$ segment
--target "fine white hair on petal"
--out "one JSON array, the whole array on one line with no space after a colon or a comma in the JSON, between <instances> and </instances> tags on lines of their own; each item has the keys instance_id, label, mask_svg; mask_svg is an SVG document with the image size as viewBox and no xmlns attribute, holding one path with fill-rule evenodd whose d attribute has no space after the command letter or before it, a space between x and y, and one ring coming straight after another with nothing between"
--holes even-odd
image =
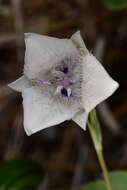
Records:
<instances>
[{"instance_id":1,"label":"fine white hair on petal","mask_svg":"<svg viewBox=\"0 0 127 190\"><path fill-rule=\"evenodd\" d=\"M28 78L35 78L44 75L42 74L49 70L56 64L66 57L66 56L75 55L78 51L76 47L70 39L61 39L52 37L48 37L48 36L31 33L29 33L25 35L25 42L26 46L25 59L24 72L27 77L28 75Z\"/></svg>"},{"instance_id":2,"label":"fine white hair on petal","mask_svg":"<svg viewBox=\"0 0 127 190\"><path fill-rule=\"evenodd\" d=\"M81 110L71 119L76 123L84 130L86 130L86 126L88 115L84 110Z\"/></svg>"},{"instance_id":3,"label":"fine white hair on petal","mask_svg":"<svg viewBox=\"0 0 127 190\"><path fill-rule=\"evenodd\" d=\"M73 104L66 103L62 103L57 99L53 98L44 88L43 90L37 87L31 87L31 88L23 90L22 93L23 98L24 116L24 127L27 134L28 135L30 135L38 131L48 127L56 125L66 120L68 120L72 118L78 111L79 113L79 106L78 102L73 102Z\"/></svg>"},{"instance_id":4,"label":"fine white hair on petal","mask_svg":"<svg viewBox=\"0 0 127 190\"><path fill-rule=\"evenodd\" d=\"M93 55L89 54L83 57L82 68L83 81L82 82L82 99L84 108L87 113L91 111L94 108L101 102L106 99L113 94L113 93L118 87L119 86L117 82L112 79L101 64L100 63Z\"/></svg>"},{"instance_id":5,"label":"fine white hair on petal","mask_svg":"<svg viewBox=\"0 0 127 190\"><path fill-rule=\"evenodd\" d=\"M23 76L18 79L15 81L7 85L14 90L21 92L23 91L21 90L25 90L23 89L28 88L32 86L31 82L27 79L27 77L23 75Z\"/></svg>"},{"instance_id":6,"label":"fine white hair on petal","mask_svg":"<svg viewBox=\"0 0 127 190\"><path fill-rule=\"evenodd\" d=\"M81 36L81 35L80 31L78 31L74 33L71 37L72 42L76 45L76 47L82 50L83 50L83 51L85 55L89 52L88 51L84 42Z\"/></svg>"}]
</instances>

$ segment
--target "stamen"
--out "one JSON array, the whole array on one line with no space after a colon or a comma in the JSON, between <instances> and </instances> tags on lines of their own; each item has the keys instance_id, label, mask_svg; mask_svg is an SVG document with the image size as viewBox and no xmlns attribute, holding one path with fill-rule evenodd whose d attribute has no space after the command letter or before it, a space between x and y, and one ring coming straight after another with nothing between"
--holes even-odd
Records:
<instances>
[{"instance_id":1,"label":"stamen","mask_svg":"<svg viewBox=\"0 0 127 190\"><path fill-rule=\"evenodd\" d=\"M61 90L61 94L62 94L67 97L68 97L68 93L66 89L66 88L63 87Z\"/></svg>"},{"instance_id":2,"label":"stamen","mask_svg":"<svg viewBox=\"0 0 127 190\"><path fill-rule=\"evenodd\" d=\"M54 83L53 82L42 80L36 80L36 82L46 84L50 85Z\"/></svg>"},{"instance_id":3,"label":"stamen","mask_svg":"<svg viewBox=\"0 0 127 190\"><path fill-rule=\"evenodd\" d=\"M54 95L58 95L61 94L61 89L62 91L63 86L58 86L56 89L55 93L54 94Z\"/></svg>"},{"instance_id":4,"label":"stamen","mask_svg":"<svg viewBox=\"0 0 127 190\"><path fill-rule=\"evenodd\" d=\"M67 74L69 70L68 71L68 67L66 67L63 69L63 73Z\"/></svg>"},{"instance_id":5,"label":"stamen","mask_svg":"<svg viewBox=\"0 0 127 190\"><path fill-rule=\"evenodd\" d=\"M58 78L61 79L66 75L61 71L53 71L52 74L53 76Z\"/></svg>"},{"instance_id":6,"label":"stamen","mask_svg":"<svg viewBox=\"0 0 127 190\"><path fill-rule=\"evenodd\" d=\"M62 94L67 97L70 97L72 93L72 92L71 88L66 89L65 87L62 87L61 91L61 95Z\"/></svg>"},{"instance_id":7,"label":"stamen","mask_svg":"<svg viewBox=\"0 0 127 190\"><path fill-rule=\"evenodd\" d=\"M72 93L72 92L71 88L69 88L67 89L68 97L70 97Z\"/></svg>"},{"instance_id":8,"label":"stamen","mask_svg":"<svg viewBox=\"0 0 127 190\"><path fill-rule=\"evenodd\" d=\"M79 82L77 81L79 80L74 77L70 77L69 79L70 83L75 84L73 83Z\"/></svg>"}]
</instances>

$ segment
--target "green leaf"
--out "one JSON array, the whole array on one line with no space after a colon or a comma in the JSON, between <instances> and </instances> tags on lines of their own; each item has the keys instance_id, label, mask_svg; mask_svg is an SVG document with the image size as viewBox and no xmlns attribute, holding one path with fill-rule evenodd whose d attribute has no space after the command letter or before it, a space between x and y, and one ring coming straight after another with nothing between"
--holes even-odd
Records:
<instances>
[{"instance_id":1,"label":"green leaf","mask_svg":"<svg viewBox=\"0 0 127 190\"><path fill-rule=\"evenodd\" d=\"M126 8L127 8L127 0L102 0L104 4L108 9L113 10L120 10Z\"/></svg>"},{"instance_id":2,"label":"green leaf","mask_svg":"<svg viewBox=\"0 0 127 190\"><path fill-rule=\"evenodd\" d=\"M115 190L127 190L127 171L118 171L116 172L112 172L110 173L110 177L112 184L112 189ZM107 190L106 185L104 181L105 180L98 180L98 181L90 183L90 184L85 185L82 189L83 190Z\"/></svg>"},{"instance_id":3,"label":"green leaf","mask_svg":"<svg viewBox=\"0 0 127 190\"><path fill-rule=\"evenodd\" d=\"M29 190L35 189L40 182L42 178L41 174L37 173L32 173L34 174L30 174L27 176L22 177L20 180L14 181L16 182L12 184L8 189L9 190L26 190L31 189Z\"/></svg>"},{"instance_id":4,"label":"green leaf","mask_svg":"<svg viewBox=\"0 0 127 190\"><path fill-rule=\"evenodd\" d=\"M16 159L12 160L6 161L0 164L0 190L22 190L35 189L36 186L40 183L43 178L43 173L44 173L40 164L30 159Z\"/></svg>"}]
</instances>

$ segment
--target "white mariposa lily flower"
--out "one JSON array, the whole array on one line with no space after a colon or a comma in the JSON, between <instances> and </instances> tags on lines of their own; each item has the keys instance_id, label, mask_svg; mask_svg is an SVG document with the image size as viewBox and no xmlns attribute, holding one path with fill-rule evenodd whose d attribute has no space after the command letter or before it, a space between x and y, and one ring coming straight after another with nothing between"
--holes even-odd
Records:
<instances>
[{"instance_id":1,"label":"white mariposa lily flower","mask_svg":"<svg viewBox=\"0 0 127 190\"><path fill-rule=\"evenodd\" d=\"M25 34L25 38L26 48L25 56L24 75L16 81L9 84L9 87L22 93L23 98L24 116L24 127L28 136L38 131L51 126L56 125L67 120L71 119L77 123L81 128L86 129L86 124L89 112L98 104L110 96L118 87L118 83L111 78L99 62L87 49L84 43L79 31L78 31L69 39L61 39L30 33Z\"/></svg>"}]
</instances>

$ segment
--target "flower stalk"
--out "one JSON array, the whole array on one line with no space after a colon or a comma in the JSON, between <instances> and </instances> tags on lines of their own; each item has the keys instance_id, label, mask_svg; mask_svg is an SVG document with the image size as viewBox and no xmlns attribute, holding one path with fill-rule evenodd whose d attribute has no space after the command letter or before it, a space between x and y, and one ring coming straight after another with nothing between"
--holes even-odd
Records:
<instances>
[{"instance_id":1,"label":"flower stalk","mask_svg":"<svg viewBox=\"0 0 127 190\"><path fill-rule=\"evenodd\" d=\"M104 158L103 151L102 140L102 136L99 122L97 116L96 111L95 109L90 112L89 122L88 120L88 126L92 140L96 151L99 162L100 165L102 170L104 179L107 187L107 190L112 190L112 186L109 175L108 171Z\"/></svg>"}]
</instances>

